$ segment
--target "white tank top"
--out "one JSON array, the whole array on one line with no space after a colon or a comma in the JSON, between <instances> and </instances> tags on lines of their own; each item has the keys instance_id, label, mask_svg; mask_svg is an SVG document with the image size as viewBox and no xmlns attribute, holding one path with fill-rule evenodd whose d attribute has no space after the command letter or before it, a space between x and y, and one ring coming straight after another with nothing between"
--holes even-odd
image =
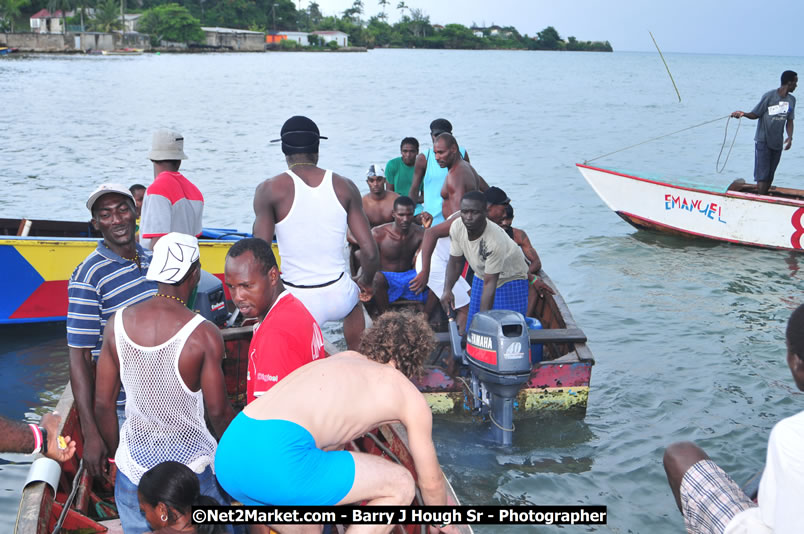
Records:
<instances>
[{"instance_id":1,"label":"white tank top","mask_svg":"<svg viewBox=\"0 0 804 534\"><path fill-rule=\"evenodd\" d=\"M286 217L275 224L275 231L282 263L281 267L283 280L297 286L311 286L323 284L337 280L346 271L346 262L344 256L344 249L347 226L347 214L337 197L334 189L331 170L326 170L321 184L314 188L309 186L291 170L286 170L294 184L294 198L293 203Z\"/></svg>"},{"instance_id":2,"label":"white tank top","mask_svg":"<svg viewBox=\"0 0 804 534\"><path fill-rule=\"evenodd\" d=\"M181 378L178 367L179 357L188 337L205 319L198 314L169 340L155 347L143 347L130 340L124 329L122 318L125 307L115 315L115 332L121 379L127 394L125 410L126 419L121 428L119 445L115 455L116 465L134 484L138 484L142 475L149 469L165 461L181 462L197 473L202 473L208 465L213 465L217 442L207 429L202 391L191 392Z\"/></svg>"}]
</instances>

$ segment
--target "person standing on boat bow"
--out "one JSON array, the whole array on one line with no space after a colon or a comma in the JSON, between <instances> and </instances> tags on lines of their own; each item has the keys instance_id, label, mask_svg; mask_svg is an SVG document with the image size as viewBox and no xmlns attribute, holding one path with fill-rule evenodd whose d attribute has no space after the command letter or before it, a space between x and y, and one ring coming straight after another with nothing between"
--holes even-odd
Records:
<instances>
[{"instance_id":1,"label":"person standing on boat bow","mask_svg":"<svg viewBox=\"0 0 804 534\"><path fill-rule=\"evenodd\" d=\"M787 70L782 73L780 87L764 94L759 102L751 112L738 111L732 112L731 117L738 118L745 117L752 120L759 119L755 136L755 159L754 178L757 183L757 192L761 195L767 194L773 181L776 169L781 158L782 150L789 150L792 144L794 125L794 112L796 100L792 94L797 87L797 72ZM788 137L783 143L785 129Z\"/></svg>"},{"instance_id":2,"label":"person standing on boat bow","mask_svg":"<svg viewBox=\"0 0 804 534\"><path fill-rule=\"evenodd\" d=\"M107 457L109 452L99 433L93 411L93 402L95 387L95 364L101 351L104 328L116 309L150 299L156 292L156 283L145 278L150 264L151 254L134 241L136 213L134 198L127 187L119 184L103 184L91 194L86 204L92 215L92 226L104 236L95 249L74 271L68 284L67 344L69 348L70 370L70 383L79 415L81 430L84 439L83 459L89 473L94 476L102 474L101 464ZM117 401L118 417L124 420L125 391L119 390Z\"/></svg>"},{"instance_id":3,"label":"person standing on boat bow","mask_svg":"<svg viewBox=\"0 0 804 534\"><path fill-rule=\"evenodd\" d=\"M227 398L222 365L224 346L220 330L212 323L187 308L186 302L198 283L201 273L198 242L195 237L177 233L168 233L157 242L147 278L158 283L158 291L153 298L129 307L121 307L110 319L106 329L98 367L95 412L101 434L109 450L115 450L114 461L118 471L115 481L115 500L125 534L139 534L148 530L146 519L140 510L137 489L141 476L150 469L165 461L177 461L187 466L198 475L202 493L223 504L230 504L228 499L217 484L213 469L217 441L207 428L206 415L216 436L221 436L235 415ZM119 431L113 402L122 382L127 393L126 418Z\"/></svg>"},{"instance_id":4,"label":"person standing on boat bow","mask_svg":"<svg viewBox=\"0 0 804 534\"><path fill-rule=\"evenodd\" d=\"M319 140L323 139L316 124L308 117L294 116L286 121L281 130L282 150L288 164L288 170L263 182L256 190L254 200L255 221L253 235L271 243L275 231L282 262L282 280L289 291L304 304L320 326L327 322L343 320L345 341L351 350L358 346L365 324L361 301L369 301L373 294L373 280L380 261L377 246L372 237L368 220L364 212L360 192L351 180L317 166L319 154ZM345 245L347 228L361 249L361 272L354 281L346 273Z\"/></svg>"}]
</instances>

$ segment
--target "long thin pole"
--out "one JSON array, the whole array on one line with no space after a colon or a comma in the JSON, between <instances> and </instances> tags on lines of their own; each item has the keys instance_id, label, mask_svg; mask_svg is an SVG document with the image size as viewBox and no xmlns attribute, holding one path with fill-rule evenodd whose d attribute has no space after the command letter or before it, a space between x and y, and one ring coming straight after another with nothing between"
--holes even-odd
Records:
<instances>
[{"instance_id":1,"label":"long thin pole","mask_svg":"<svg viewBox=\"0 0 804 534\"><path fill-rule=\"evenodd\" d=\"M665 66L674 88L677 94L679 102L681 102L681 97L678 89L673 78L666 61L652 33L652 32L648 31L656 47Z\"/></svg>"}]
</instances>

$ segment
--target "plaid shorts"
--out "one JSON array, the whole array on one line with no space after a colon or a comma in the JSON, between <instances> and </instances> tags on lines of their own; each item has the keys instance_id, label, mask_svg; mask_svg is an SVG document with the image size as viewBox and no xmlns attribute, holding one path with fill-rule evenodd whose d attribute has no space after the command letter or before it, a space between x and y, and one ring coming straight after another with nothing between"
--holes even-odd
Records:
<instances>
[{"instance_id":1,"label":"plaid shorts","mask_svg":"<svg viewBox=\"0 0 804 534\"><path fill-rule=\"evenodd\" d=\"M757 506L739 487L730 476L726 473L711 460L701 460L693 465L684 475L680 489L682 508L686 529L689 534L722 534L728 524L735 515L747 509Z\"/></svg>"},{"instance_id":2,"label":"plaid shorts","mask_svg":"<svg viewBox=\"0 0 804 534\"><path fill-rule=\"evenodd\" d=\"M528 280L514 280L504 284L495 290L495 295L493 309L499 309L516 311L522 314L523 316L527 314L528 293ZM467 320L467 327L471 326L471 321L474 315L479 311L484 282L483 278L478 276L474 276L471 292L471 297Z\"/></svg>"}]
</instances>

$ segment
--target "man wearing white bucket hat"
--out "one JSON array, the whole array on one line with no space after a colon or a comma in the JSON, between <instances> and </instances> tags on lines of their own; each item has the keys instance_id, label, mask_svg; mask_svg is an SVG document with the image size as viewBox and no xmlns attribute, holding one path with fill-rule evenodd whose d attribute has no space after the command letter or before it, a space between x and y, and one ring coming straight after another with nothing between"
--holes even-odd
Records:
<instances>
[{"instance_id":1,"label":"man wearing white bucket hat","mask_svg":"<svg viewBox=\"0 0 804 534\"><path fill-rule=\"evenodd\" d=\"M169 232L178 232L199 237L202 231L203 196L198 188L179 172L181 161L188 158L183 149L184 141L183 135L175 131L162 129L153 134L152 148L148 155L153 164L155 181L147 188L143 201L140 228L140 242L146 248L152 249L157 240Z\"/></svg>"},{"instance_id":2,"label":"man wearing white bucket hat","mask_svg":"<svg viewBox=\"0 0 804 534\"><path fill-rule=\"evenodd\" d=\"M149 469L165 461L176 461L188 466L198 475L202 494L210 496L222 504L230 504L217 484L212 467L219 438L235 414L226 396L222 364L224 352L223 340L218 327L186 308L186 302L199 280L201 271L197 238L183 234L169 232L155 244L154 254L146 277L158 283L158 291L152 299L117 311L107 326L98 366L95 413L101 435L110 451L116 450L114 459L118 469L115 485L115 498L125 534L141 533L148 530L145 517L140 511L137 496L137 486L142 475ZM114 402L121 381L127 393L126 418L119 432ZM210 433L205 422L205 410L216 436Z\"/></svg>"}]
</instances>

